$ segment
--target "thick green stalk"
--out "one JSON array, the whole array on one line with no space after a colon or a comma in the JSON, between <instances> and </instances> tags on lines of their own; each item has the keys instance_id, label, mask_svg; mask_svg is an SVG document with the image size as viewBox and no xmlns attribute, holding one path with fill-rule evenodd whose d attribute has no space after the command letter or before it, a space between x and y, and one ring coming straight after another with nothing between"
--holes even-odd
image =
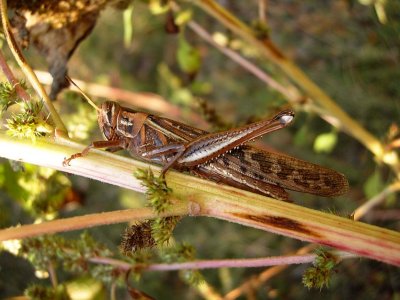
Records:
<instances>
[{"instance_id":1,"label":"thick green stalk","mask_svg":"<svg viewBox=\"0 0 400 300\"><path fill-rule=\"evenodd\" d=\"M400 266L400 233L314 210L297 205L276 200L198 178L171 171L166 174L167 184L173 189L176 204L170 213L178 215L187 214L195 216L205 216L218 218L302 240L329 246L369 258ZM145 163L97 150L91 151L89 155L72 161L70 167L64 167L62 163L65 157L82 150L85 146L74 143L55 141L48 139L40 139L34 144L29 140L19 140L8 136L0 131L0 157L32 163L53 168L135 190L143 191L140 182L134 178L132 174L135 169L149 167ZM112 222L126 222L126 218L116 219ZM161 170L157 166L154 170ZM10 239L14 237L7 235ZM20 230L24 230L23 225Z\"/></svg>"}]
</instances>

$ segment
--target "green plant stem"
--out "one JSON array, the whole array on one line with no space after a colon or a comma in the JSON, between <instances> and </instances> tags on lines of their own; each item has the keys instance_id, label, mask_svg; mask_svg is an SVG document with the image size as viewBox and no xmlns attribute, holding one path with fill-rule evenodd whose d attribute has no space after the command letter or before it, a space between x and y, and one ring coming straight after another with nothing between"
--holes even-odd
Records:
<instances>
[{"instance_id":1,"label":"green plant stem","mask_svg":"<svg viewBox=\"0 0 400 300\"><path fill-rule=\"evenodd\" d=\"M169 214L180 215L187 213L194 216L205 216L218 218L302 240L329 246L358 255L400 266L400 233L314 210L254 194L234 188L176 172L171 171L166 174L167 184L174 190L175 204ZM38 139L34 145L30 140L18 140L10 137L0 132L0 156L10 159L32 163L53 168L135 190L143 191L140 182L133 177L133 172L138 168L147 168L148 164L102 151L96 150L91 151L87 157L73 160L68 168L61 165L64 158L82 150L85 146L74 143L57 141L49 139ZM126 222L126 219L117 219L111 222ZM24 225L19 229L24 232ZM153 169L159 172L158 166ZM8 239L16 238L9 235ZM0 234L4 234L4 229Z\"/></svg>"},{"instance_id":2,"label":"green plant stem","mask_svg":"<svg viewBox=\"0 0 400 300\"><path fill-rule=\"evenodd\" d=\"M160 217L151 208L141 208L137 209L120 210L116 211L91 214L63 219L59 219L42 223L11 227L0 231L0 241L3 241L13 239L22 239L46 234L50 234L60 232L64 232L83 229L92 227L118 223L134 221L139 221L156 218ZM171 214L166 213L162 216L168 216L172 214L186 214L188 210L184 207L178 207L169 213Z\"/></svg>"},{"instance_id":3,"label":"green plant stem","mask_svg":"<svg viewBox=\"0 0 400 300\"><path fill-rule=\"evenodd\" d=\"M388 186L383 190L379 193L364 203L360 206L354 211L353 216L354 220L358 220L362 218L365 215L373 208L378 205L383 201L385 200L388 195L398 192L400 189L400 181L395 181L395 182Z\"/></svg>"},{"instance_id":4,"label":"green plant stem","mask_svg":"<svg viewBox=\"0 0 400 300\"><path fill-rule=\"evenodd\" d=\"M52 102L48 96L42 85L41 85L32 69L27 62L17 44L11 30L7 14L7 5L6 0L0 0L0 12L3 29L8 45L15 59L29 81L39 96L44 102L48 111L49 111L56 128L58 129L60 135L67 136L67 130L59 115L56 111L54 107Z\"/></svg>"},{"instance_id":5,"label":"green plant stem","mask_svg":"<svg viewBox=\"0 0 400 300\"><path fill-rule=\"evenodd\" d=\"M208 13L251 45L258 49L261 56L268 59L277 66L309 95L316 105L319 105L324 111L326 117L335 118L342 129L362 143L368 149L375 155L378 160L387 164L393 169L397 176L399 176L400 170L400 164L398 156L396 152L390 150L386 150L383 144L374 136L362 127L359 123L355 121L345 112L321 89L299 68L293 62L287 58L279 48L269 39L258 39L252 29L234 16L213 0L194 0L194 3L198 5Z\"/></svg>"},{"instance_id":6,"label":"green plant stem","mask_svg":"<svg viewBox=\"0 0 400 300\"><path fill-rule=\"evenodd\" d=\"M272 267L268 268L256 276L251 277L240 285L230 291L224 295L223 299L227 300L231 300L236 299L247 291L252 290L257 290L261 285L265 285L266 282L274 276L280 273L290 266L288 265L277 265ZM294 253L297 255L305 255L314 250L318 246L314 244L309 244L299 249Z\"/></svg>"},{"instance_id":7,"label":"green plant stem","mask_svg":"<svg viewBox=\"0 0 400 300\"><path fill-rule=\"evenodd\" d=\"M181 270L204 269L231 268L240 268L263 267L281 265L302 264L311 263L315 260L316 254L306 254L304 255L291 255L271 257L256 258L234 259L208 260L200 260L178 263L168 263L152 264L147 266L143 266L143 271L168 271ZM95 257L90 259L91 262L102 264L112 265L124 270L128 270L132 268L132 264L122 261L114 259L99 257ZM341 259L354 257L354 255L344 252L335 252L334 255Z\"/></svg>"},{"instance_id":8,"label":"green plant stem","mask_svg":"<svg viewBox=\"0 0 400 300\"><path fill-rule=\"evenodd\" d=\"M300 97L300 96L297 90L294 86L285 86L277 81L255 64L245 58L237 52L228 47L221 45L215 41L211 35L201 26L197 22L190 20L187 24L188 27L205 41L217 49L233 61L240 65L244 69L252 74L271 88L277 91L283 95L291 102L298 102ZM171 2L171 7L175 12L179 12L180 8L175 2Z\"/></svg>"}]
</instances>

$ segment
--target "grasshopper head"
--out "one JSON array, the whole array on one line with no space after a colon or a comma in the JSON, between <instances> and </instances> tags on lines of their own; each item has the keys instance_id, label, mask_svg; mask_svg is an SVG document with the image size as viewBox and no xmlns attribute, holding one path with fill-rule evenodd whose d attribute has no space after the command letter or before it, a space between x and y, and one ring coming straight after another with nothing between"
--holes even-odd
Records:
<instances>
[{"instance_id":1,"label":"grasshopper head","mask_svg":"<svg viewBox=\"0 0 400 300\"><path fill-rule=\"evenodd\" d=\"M117 124L118 117L121 109L120 105L116 103L111 101L106 101L108 102L104 102L101 106L101 110L98 113L98 122L103 134L107 140L113 140L116 138L117 134L116 132Z\"/></svg>"}]
</instances>

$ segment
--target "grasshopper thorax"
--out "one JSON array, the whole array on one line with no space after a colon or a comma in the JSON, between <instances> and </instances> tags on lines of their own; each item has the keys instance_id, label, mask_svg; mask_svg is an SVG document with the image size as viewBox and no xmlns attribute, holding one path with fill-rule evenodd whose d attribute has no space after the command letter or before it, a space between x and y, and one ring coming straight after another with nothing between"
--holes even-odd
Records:
<instances>
[{"instance_id":1,"label":"grasshopper thorax","mask_svg":"<svg viewBox=\"0 0 400 300\"><path fill-rule=\"evenodd\" d=\"M121 106L115 102L110 101L106 101L101 105L101 109L98 113L98 122L104 136L108 140L114 140L117 136L117 127L118 119L121 110Z\"/></svg>"}]
</instances>

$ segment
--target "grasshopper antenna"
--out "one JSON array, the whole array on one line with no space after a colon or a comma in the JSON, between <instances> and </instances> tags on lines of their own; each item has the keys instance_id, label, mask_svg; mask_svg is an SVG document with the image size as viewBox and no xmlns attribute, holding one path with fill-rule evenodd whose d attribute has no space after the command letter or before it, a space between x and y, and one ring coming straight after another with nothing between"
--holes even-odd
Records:
<instances>
[{"instance_id":1,"label":"grasshopper antenna","mask_svg":"<svg viewBox=\"0 0 400 300\"><path fill-rule=\"evenodd\" d=\"M75 82L67 75L66 78L70 83L76 87L81 94L88 102L91 106L95 108L98 112L102 110L89 98Z\"/></svg>"}]
</instances>

